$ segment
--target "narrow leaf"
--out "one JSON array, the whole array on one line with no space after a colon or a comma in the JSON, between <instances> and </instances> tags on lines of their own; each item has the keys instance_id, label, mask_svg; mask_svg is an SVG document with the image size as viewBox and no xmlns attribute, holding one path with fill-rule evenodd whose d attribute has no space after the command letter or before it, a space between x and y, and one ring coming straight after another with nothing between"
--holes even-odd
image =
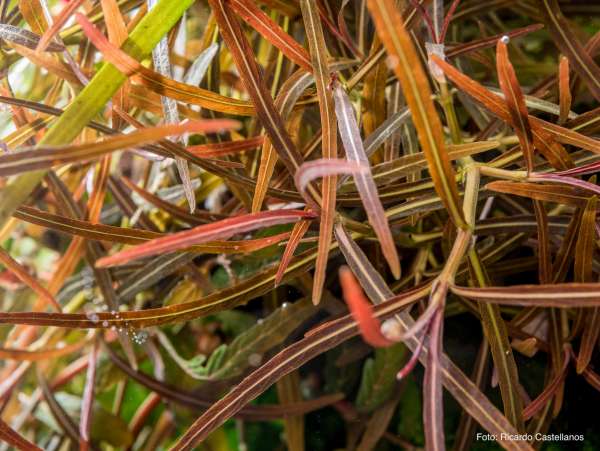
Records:
<instances>
[{"instance_id":1,"label":"narrow leaf","mask_svg":"<svg viewBox=\"0 0 600 451\"><path fill-rule=\"evenodd\" d=\"M281 281L297 247L310 226L310 221L306 220L301 220L295 224L279 264L279 268L275 280L275 285L279 285Z\"/></svg>"},{"instance_id":2,"label":"narrow leaf","mask_svg":"<svg viewBox=\"0 0 600 451\"><path fill-rule=\"evenodd\" d=\"M250 138L233 141L225 141L217 143L212 143L189 146L186 149L193 154L201 158L222 157L220 156L235 154L244 151L250 150L262 145L264 141L263 135Z\"/></svg>"},{"instance_id":3,"label":"narrow leaf","mask_svg":"<svg viewBox=\"0 0 600 451\"><path fill-rule=\"evenodd\" d=\"M217 291L199 299L169 306L139 310L123 311L118 314L107 312L98 312L97 317L89 318L87 314L79 313L68 314L62 313L26 312L0 312L0 324L22 324L56 326L68 328L110 328L137 329L159 325L187 321L242 304L271 290L277 270L277 267L270 267L228 288ZM314 263L316 256L314 251L307 251L292 261L287 270L286 276L292 276L308 270Z\"/></svg>"},{"instance_id":4,"label":"narrow leaf","mask_svg":"<svg viewBox=\"0 0 600 451\"><path fill-rule=\"evenodd\" d=\"M0 248L0 262L13 274L21 281L34 291L47 305L52 305L58 312L62 311L60 304L58 302L47 289L40 285L28 272L24 267L15 260L2 248Z\"/></svg>"},{"instance_id":5,"label":"narrow leaf","mask_svg":"<svg viewBox=\"0 0 600 451\"><path fill-rule=\"evenodd\" d=\"M560 308L593 307L600 305L600 284L590 283L564 283L562 284L527 285L479 288L472 288L455 286L451 287L452 292L460 296L485 302L497 303L504 305L548 307Z\"/></svg>"},{"instance_id":6,"label":"narrow leaf","mask_svg":"<svg viewBox=\"0 0 600 451\"><path fill-rule=\"evenodd\" d=\"M98 352L98 345L95 341L92 350L89 354L88 361L86 380L82 398L79 432L80 438L80 451L87 451L90 446L90 434L94 397L94 393Z\"/></svg>"},{"instance_id":7,"label":"narrow leaf","mask_svg":"<svg viewBox=\"0 0 600 451\"><path fill-rule=\"evenodd\" d=\"M528 113L523 94L518 81L513 67L509 60L507 46L505 42L501 38L497 45L497 67L499 83L504 94L514 129L519 139L520 146L526 161L526 166L528 171L532 171L534 167L534 159L533 138L531 132L531 126L528 119Z\"/></svg>"},{"instance_id":8,"label":"narrow leaf","mask_svg":"<svg viewBox=\"0 0 600 451\"><path fill-rule=\"evenodd\" d=\"M431 58L457 86L479 102L495 115L506 122L510 122L510 115L507 108L503 103L499 97L493 94L480 84L463 74L451 65L447 63L435 55L432 55ZM536 117L529 116L529 120L532 126L532 132L535 134L538 129L549 134L560 143L574 145L596 153L600 153L600 143L599 141L558 125L550 123Z\"/></svg>"},{"instance_id":9,"label":"narrow leaf","mask_svg":"<svg viewBox=\"0 0 600 451\"><path fill-rule=\"evenodd\" d=\"M429 337L429 347L427 355L427 363L423 383L423 423L425 431L425 438L428 450L445 450L444 418L443 399L442 397L443 391L441 376L442 369L440 363L441 355L443 351L442 346L442 342L444 311L443 308L438 308L431 321Z\"/></svg>"},{"instance_id":10,"label":"narrow leaf","mask_svg":"<svg viewBox=\"0 0 600 451\"><path fill-rule=\"evenodd\" d=\"M313 218L314 214L297 210L275 210L233 217L212 223L198 226L192 229L180 232L161 238L154 239L149 242L101 259L97 263L97 267L106 267L153 255L164 252L172 252L195 244L199 244L222 238L227 239L236 234L242 233L279 224L284 224L296 221L302 218Z\"/></svg>"},{"instance_id":11,"label":"narrow leaf","mask_svg":"<svg viewBox=\"0 0 600 451\"><path fill-rule=\"evenodd\" d=\"M455 225L459 227L465 227L465 223L459 203L458 192L455 181L455 176L444 146L441 123L432 100L432 95L426 75L410 37L404 25L400 14L392 0L369 0L367 4L375 22L378 35L389 53L394 71L400 82L408 105L412 114L412 119L418 133L418 137L429 164L429 171L439 195Z\"/></svg>"},{"instance_id":12,"label":"narrow leaf","mask_svg":"<svg viewBox=\"0 0 600 451\"><path fill-rule=\"evenodd\" d=\"M595 247L596 231L596 222L597 196L593 196L588 201L582 215L575 251L574 278L575 282L592 282L592 267ZM589 365L600 333L600 308L595 308L586 315L585 324L578 354L576 366L577 373L581 374L585 368Z\"/></svg>"},{"instance_id":13,"label":"narrow leaf","mask_svg":"<svg viewBox=\"0 0 600 451\"><path fill-rule=\"evenodd\" d=\"M341 174L350 174L354 175L363 173L364 174L369 173L369 167L362 163L349 161L341 159L321 159L309 161L303 164L296 173L294 179L296 187L300 193L313 208L317 207L307 193L307 188L312 181L318 178Z\"/></svg>"},{"instance_id":14,"label":"narrow leaf","mask_svg":"<svg viewBox=\"0 0 600 451\"><path fill-rule=\"evenodd\" d=\"M8 176L28 171L46 169L67 163L88 161L111 152L152 142L167 136L192 132L214 132L237 127L238 122L226 119L208 120L200 122L189 122L179 125L168 125L144 129L127 134L110 137L98 142L61 146L38 147L34 149L0 155L0 176Z\"/></svg>"},{"instance_id":15,"label":"narrow leaf","mask_svg":"<svg viewBox=\"0 0 600 451\"><path fill-rule=\"evenodd\" d=\"M317 90L321 123L322 146L322 155L324 159L335 159L337 155L337 129L335 123L334 101L329 86L331 74L327 59L327 50L318 10L317 0L300 0L300 4L308 42ZM322 192L321 213L319 227L318 253L314 276L312 298L315 305L320 302L326 274L326 269L333 232L336 198L336 192L337 178L332 173L324 176L322 184Z\"/></svg>"},{"instance_id":16,"label":"narrow leaf","mask_svg":"<svg viewBox=\"0 0 600 451\"><path fill-rule=\"evenodd\" d=\"M447 46L446 55L447 58L453 58L468 53L494 46L502 37L507 36L511 39L537 31L543 28L543 24L533 24L524 27L504 32L500 34L484 37L462 44L451 45Z\"/></svg>"},{"instance_id":17,"label":"narrow leaf","mask_svg":"<svg viewBox=\"0 0 600 451\"><path fill-rule=\"evenodd\" d=\"M535 415L547 404L560 388L566 379L568 367L570 362L570 353L566 350L561 371L557 374L552 379L536 399L535 399L525 407L523 414L524 420L529 420Z\"/></svg>"},{"instance_id":18,"label":"narrow leaf","mask_svg":"<svg viewBox=\"0 0 600 451\"><path fill-rule=\"evenodd\" d=\"M286 166L290 174L294 174L302 162L302 158L286 131L281 115L277 112L269 92L261 76L260 71L253 55L249 55L249 45L237 20L224 2L215 0L208 0L220 29L220 32L235 62L245 87L249 94L256 109L256 113L282 161Z\"/></svg>"},{"instance_id":19,"label":"narrow leaf","mask_svg":"<svg viewBox=\"0 0 600 451\"><path fill-rule=\"evenodd\" d=\"M381 248L393 274L397 280L400 276L400 262L392 234L372 176L370 172L369 161L363 146L353 108L347 95L339 85L334 89L334 96L336 112L340 134L349 161L354 161L365 166L369 170L355 176L355 181L369 220L380 242Z\"/></svg>"},{"instance_id":20,"label":"narrow leaf","mask_svg":"<svg viewBox=\"0 0 600 451\"><path fill-rule=\"evenodd\" d=\"M87 221L79 220L49 213L30 207L19 207L15 214L15 218L68 234L93 240L111 242L132 245L146 243L152 240L168 237L169 235L147 230L124 228L100 224L93 224ZM252 252L277 243L288 238L289 234L285 232L277 235L248 240L230 241L216 240L197 245L192 245L183 249L190 252L223 254Z\"/></svg>"},{"instance_id":21,"label":"narrow leaf","mask_svg":"<svg viewBox=\"0 0 600 451\"><path fill-rule=\"evenodd\" d=\"M570 88L570 74L569 76L570 68L568 58L563 56L560 58L558 79L559 83L559 107L560 105L559 123L564 124L569 117L571 107L572 99Z\"/></svg>"},{"instance_id":22,"label":"narrow leaf","mask_svg":"<svg viewBox=\"0 0 600 451\"><path fill-rule=\"evenodd\" d=\"M16 449L30 451L42 451L42 448L40 448L23 437L11 428L0 418L0 439L10 445L15 447Z\"/></svg>"},{"instance_id":23,"label":"narrow leaf","mask_svg":"<svg viewBox=\"0 0 600 451\"><path fill-rule=\"evenodd\" d=\"M486 184L485 188L495 192L512 194L537 200L553 202L568 205L574 205L584 207L590 195L582 189L563 185L556 185L537 183L498 181Z\"/></svg>"},{"instance_id":24,"label":"narrow leaf","mask_svg":"<svg viewBox=\"0 0 600 451\"><path fill-rule=\"evenodd\" d=\"M113 64L126 75L139 75L141 82L148 88L164 96L187 103L198 105L204 108L220 112L242 115L254 115L254 108L247 102L227 97L194 86L179 82L146 68L122 50L111 44L101 32L84 16L77 13L76 18L88 38L102 53L106 60Z\"/></svg>"},{"instance_id":25,"label":"narrow leaf","mask_svg":"<svg viewBox=\"0 0 600 451\"><path fill-rule=\"evenodd\" d=\"M26 47L30 49L35 49L40 41L40 36L28 30L17 27L3 22L0 26L0 38ZM46 50L50 52L60 52L64 50L64 46L54 42L50 42L47 47Z\"/></svg>"},{"instance_id":26,"label":"narrow leaf","mask_svg":"<svg viewBox=\"0 0 600 451\"><path fill-rule=\"evenodd\" d=\"M387 347L391 346L395 343L388 339L382 334L380 323L374 318L371 306L365 296L361 288L348 267L341 267L339 272L340 282L342 287L344 299L348 305L351 313L359 325L361 335L365 341L372 346L377 347Z\"/></svg>"},{"instance_id":27,"label":"narrow leaf","mask_svg":"<svg viewBox=\"0 0 600 451\"><path fill-rule=\"evenodd\" d=\"M51 41L75 11L83 2L83 0L72 0L67 4L66 4L57 17L53 21L52 25L43 34L39 42L36 50L39 52L43 52L47 48Z\"/></svg>"},{"instance_id":28,"label":"narrow leaf","mask_svg":"<svg viewBox=\"0 0 600 451\"><path fill-rule=\"evenodd\" d=\"M311 61L309 56L305 49L284 31L266 14L251 0L229 0L232 9L255 30L267 39L270 43L276 47L285 55L305 70L311 72L312 70Z\"/></svg>"},{"instance_id":29,"label":"narrow leaf","mask_svg":"<svg viewBox=\"0 0 600 451\"><path fill-rule=\"evenodd\" d=\"M67 144L73 141L90 120L97 115L125 81L126 77L111 65L106 65L98 73L46 133L40 143L44 145L54 145ZM123 46L124 51L129 52L133 58L141 59L149 53L159 39L168 32L190 5L193 0L184 0L175 3L167 0L161 0L158 5L139 22ZM23 202L45 175L45 171L39 171L19 177L0 191L0 225L4 226L18 206Z\"/></svg>"},{"instance_id":30,"label":"narrow leaf","mask_svg":"<svg viewBox=\"0 0 600 451\"><path fill-rule=\"evenodd\" d=\"M597 101L600 101L600 68L580 42L577 36L573 31L569 23L561 11L557 0L537 0L540 6L540 10L551 33L555 40L554 41L564 55L569 59L569 63L585 83L588 88Z\"/></svg>"},{"instance_id":31,"label":"narrow leaf","mask_svg":"<svg viewBox=\"0 0 600 451\"><path fill-rule=\"evenodd\" d=\"M211 406L176 443L173 450L187 449L204 440L206 436L277 380L318 355L330 349L358 333L358 328L349 315L316 328L303 339L285 349L251 374L233 389L223 398ZM445 355L441 360L443 383L460 404L489 432L497 435L501 444L508 450L529 450L533 449L526 442L510 440L502 437L517 433L506 419L487 399L477 388ZM388 317L427 294L428 287L412 290L375 307L374 315L381 320ZM403 328L407 329L412 327L413 323L408 313L400 313ZM419 340L412 338L408 343L410 348L414 350Z\"/></svg>"},{"instance_id":32,"label":"narrow leaf","mask_svg":"<svg viewBox=\"0 0 600 451\"><path fill-rule=\"evenodd\" d=\"M518 430L525 430L522 415L523 407L518 387L519 381L519 375L510 343L507 328L498 305L486 303L480 303L479 308L485 337L489 344L500 387L505 415ZM490 284L488 275L482 265L476 250L472 249L469 254L473 278L478 286L484 287Z\"/></svg>"}]
</instances>

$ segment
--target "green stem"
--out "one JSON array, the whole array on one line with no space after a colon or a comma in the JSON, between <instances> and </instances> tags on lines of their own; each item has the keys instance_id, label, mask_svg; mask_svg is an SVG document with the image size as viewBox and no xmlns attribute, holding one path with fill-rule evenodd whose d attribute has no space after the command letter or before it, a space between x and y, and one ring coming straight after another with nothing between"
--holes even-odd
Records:
<instances>
[{"instance_id":1,"label":"green stem","mask_svg":"<svg viewBox=\"0 0 600 451\"><path fill-rule=\"evenodd\" d=\"M463 141L456 113L453 102L452 96L445 81L439 84L440 88L440 103L443 109L450 132L451 139L453 144L461 144Z\"/></svg>"},{"instance_id":2,"label":"green stem","mask_svg":"<svg viewBox=\"0 0 600 451\"><path fill-rule=\"evenodd\" d=\"M506 325L501 315L499 306L487 303L479 303L479 307L482 325L486 338L489 342L493 360L497 371L505 414L514 426L520 431L524 431L524 426L522 414L523 407L521 399L517 389L518 373L509 339ZM464 201L465 218L471 230L475 229L477 197L479 190L480 167L470 163L467 159L465 168L466 176L466 183ZM467 255L476 285L484 287L489 285L488 278L473 242L471 242Z\"/></svg>"},{"instance_id":3,"label":"green stem","mask_svg":"<svg viewBox=\"0 0 600 451\"><path fill-rule=\"evenodd\" d=\"M127 78L111 64L105 64L88 84L77 96L69 106L48 131L39 144L44 145L61 145L71 143L95 116L100 113ZM161 0L138 24L124 43L122 49L135 59L140 60L148 56L160 40L176 23L194 0ZM20 175L0 192L0 229L5 224L19 205L24 202L32 191L42 180L47 171L36 171Z\"/></svg>"}]
</instances>

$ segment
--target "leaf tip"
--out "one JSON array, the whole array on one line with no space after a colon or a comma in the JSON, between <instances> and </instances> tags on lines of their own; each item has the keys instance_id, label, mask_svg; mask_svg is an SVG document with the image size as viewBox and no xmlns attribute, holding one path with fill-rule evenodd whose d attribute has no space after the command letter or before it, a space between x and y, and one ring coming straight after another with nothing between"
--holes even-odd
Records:
<instances>
[{"instance_id":1,"label":"leaf tip","mask_svg":"<svg viewBox=\"0 0 600 451\"><path fill-rule=\"evenodd\" d=\"M352 315L358 323L361 334L365 342L375 347L388 347L396 343L389 339L382 333L379 321L375 318L372 307L366 298L359 283L354 276L351 270L346 266L341 266L339 272L340 282L342 287L343 295Z\"/></svg>"}]
</instances>

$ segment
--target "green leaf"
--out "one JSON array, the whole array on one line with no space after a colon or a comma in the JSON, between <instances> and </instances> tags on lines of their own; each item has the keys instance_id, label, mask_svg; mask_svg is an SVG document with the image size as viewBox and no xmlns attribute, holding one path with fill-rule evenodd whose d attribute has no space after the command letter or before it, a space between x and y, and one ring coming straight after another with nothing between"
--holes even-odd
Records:
<instances>
[{"instance_id":1,"label":"green leaf","mask_svg":"<svg viewBox=\"0 0 600 451\"><path fill-rule=\"evenodd\" d=\"M73 141L83 129L104 107L128 77L111 64L106 64L102 68L79 94L49 130L39 144L44 145L54 145L67 144ZM194 0L184 0L175 2L168 0L161 0L139 23L122 46L122 49L135 59L140 60L148 56L159 41L176 23L188 7L192 4ZM18 206L25 201L28 196L45 175L46 171L36 171L19 176L0 192L0 228L4 225Z\"/></svg>"},{"instance_id":2,"label":"green leaf","mask_svg":"<svg viewBox=\"0 0 600 451\"><path fill-rule=\"evenodd\" d=\"M240 375L250 366L256 366L262 363L265 354L280 344L296 329L306 320L312 316L317 310L309 301L303 300L290 304L286 303L276 310L264 320L260 320L247 330L238 336L229 344L222 344L207 358L202 354L189 359L184 359L178 356L174 348L162 333L159 336L160 341L186 373L194 378L202 380L214 380L230 378Z\"/></svg>"},{"instance_id":3,"label":"green leaf","mask_svg":"<svg viewBox=\"0 0 600 451\"><path fill-rule=\"evenodd\" d=\"M396 375L403 365L405 361L406 353L406 347L400 343L388 348L377 348L375 351L375 357L367 360L363 368L362 378L361 383L357 397L356 404L359 409L370 412L374 410L387 400L389 399L397 383Z\"/></svg>"}]
</instances>

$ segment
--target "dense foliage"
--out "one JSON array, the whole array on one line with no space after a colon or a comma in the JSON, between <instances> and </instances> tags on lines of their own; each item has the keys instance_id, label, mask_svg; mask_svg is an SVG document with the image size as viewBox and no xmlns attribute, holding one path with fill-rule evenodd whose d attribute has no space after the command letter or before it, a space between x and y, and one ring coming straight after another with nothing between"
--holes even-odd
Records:
<instances>
[{"instance_id":1,"label":"dense foliage","mask_svg":"<svg viewBox=\"0 0 600 451\"><path fill-rule=\"evenodd\" d=\"M268 450L515 449L599 449L600 437L592 409L600 400L599 352L600 318L598 183L600 164L600 6L593 1L559 0L259 0L5 0L0 2L1 90L0 207L0 449L91 450Z\"/></svg>"}]
</instances>

